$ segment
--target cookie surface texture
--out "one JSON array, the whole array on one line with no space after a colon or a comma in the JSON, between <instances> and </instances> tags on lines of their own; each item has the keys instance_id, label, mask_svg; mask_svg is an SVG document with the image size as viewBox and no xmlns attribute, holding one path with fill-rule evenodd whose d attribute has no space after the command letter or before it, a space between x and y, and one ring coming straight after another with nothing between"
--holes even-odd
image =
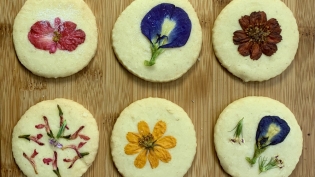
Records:
<instances>
[{"instance_id":1,"label":"cookie surface texture","mask_svg":"<svg viewBox=\"0 0 315 177\"><path fill-rule=\"evenodd\" d=\"M15 48L18 58L23 65L34 74L48 78L52 78L65 77L76 73L84 68L94 56L97 48L97 41L98 35L95 17L86 3L82 0L27 0L15 19L13 29L13 39Z\"/></svg>"},{"instance_id":2,"label":"cookie surface texture","mask_svg":"<svg viewBox=\"0 0 315 177\"><path fill-rule=\"evenodd\" d=\"M196 135L194 127L191 120L183 109L177 105L167 100L159 98L146 98L133 103L123 110L113 128L111 139L111 151L114 163L121 174L126 177L148 177L146 176L157 177L165 176L172 177L183 177L192 164L196 151ZM149 143L154 141L153 145Z\"/></svg>"},{"instance_id":3,"label":"cookie surface texture","mask_svg":"<svg viewBox=\"0 0 315 177\"><path fill-rule=\"evenodd\" d=\"M201 49L202 37L201 27L196 12L188 0L154 0L135 0L123 11L117 20L112 31L112 43L114 51L120 63L128 70L135 75L145 80L153 82L165 82L174 80L180 77L189 70L198 58ZM150 10L163 3L175 5L176 9L181 8L188 16L191 22L191 31L187 43L184 45L179 47L175 46L170 48L166 48L162 53L157 56L155 65L147 66L144 63L145 60L150 60L152 53L151 48L152 44L159 44L155 42L157 35L161 35L160 41L164 41L171 40L165 43L178 40L181 41L184 36L178 35L176 40L171 39L171 34L179 34L181 29L176 27L164 28L165 24L173 25L183 23L186 25L187 20L183 21L176 19L180 19L184 13L180 12L181 14L175 17L166 16L165 18L157 19L161 21L152 23L162 24L161 34L152 28L147 34L153 36L152 42L142 33L141 24L145 16L150 20L150 15L146 16L146 14L150 12ZM168 33L163 37L164 33L162 32L170 29L172 29L170 33ZM182 27L185 31L186 26ZM153 16L157 17L152 13Z\"/></svg>"},{"instance_id":4,"label":"cookie surface texture","mask_svg":"<svg viewBox=\"0 0 315 177\"><path fill-rule=\"evenodd\" d=\"M43 101L29 108L18 122L14 128L12 136L12 147L13 155L17 164L24 174L29 177L54 177L58 176L57 173L63 177L80 177L85 173L92 164L96 156L98 150L99 136L98 127L96 121L90 112L81 105L71 100L63 99L59 99ZM62 126L61 127L63 121L67 122L64 131L58 139L58 133ZM54 144L52 141L52 136L56 141ZM58 104L61 111L61 113L57 106Z\"/></svg>"},{"instance_id":5,"label":"cookie surface texture","mask_svg":"<svg viewBox=\"0 0 315 177\"><path fill-rule=\"evenodd\" d=\"M250 96L237 100L230 104L223 110L218 119L214 129L214 138L215 148L221 165L227 173L234 177L286 177L291 174L299 160L302 150L303 139L301 130L292 112L283 104L270 98L264 97L258 97ZM245 158L248 157L252 158L255 150L256 142L256 132L258 128L258 125L264 116L277 116L286 122L290 128L290 131L282 142L274 145L269 145L260 155L255 164L251 166ZM282 160L283 164L281 164L282 168L277 167L260 173L259 168L260 160L266 159L268 163L271 157L277 157ZM243 119L243 124L241 139L243 137L244 143L235 143L230 140L233 139L236 126L241 119ZM268 131L271 130L269 126Z\"/></svg>"},{"instance_id":6,"label":"cookie surface texture","mask_svg":"<svg viewBox=\"0 0 315 177\"><path fill-rule=\"evenodd\" d=\"M282 73L290 64L294 58L298 47L299 39L299 34L296 21L290 9L280 0L266 0L262 1L258 0L233 0L223 9L216 19L212 32L212 37L214 52L221 64L234 75L246 82L249 81L263 81L274 77ZM251 12L260 12L262 11L266 13L267 21L273 18L277 20L280 26L282 39L276 46L272 45L272 49L277 48L276 52L269 56L268 56L263 53L259 59L255 60L251 59L250 56L242 56L238 51L238 47L242 45L233 44L233 34L235 31L242 30L239 21L242 17L246 15L250 16ZM271 32L270 35L274 35Z\"/></svg>"}]
</instances>

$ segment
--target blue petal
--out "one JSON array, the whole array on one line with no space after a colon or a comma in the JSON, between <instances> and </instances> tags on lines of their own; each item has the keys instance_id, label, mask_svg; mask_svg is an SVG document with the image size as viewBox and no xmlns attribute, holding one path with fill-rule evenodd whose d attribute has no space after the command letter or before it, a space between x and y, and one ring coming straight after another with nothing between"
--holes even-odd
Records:
<instances>
[{"instance_id":1,"label":"blue petal","mask_svg":"<svg viewBox=\"0 0 315 177\"><path fill-rule=\"evenodd\" d=\"M284 140L290 131L290 128L285 120L282 119L277 116L265 116L259 122L256 134L256 143L258 147L265 147L271 145L275 145L284 141Z\"/></svg>"},{"instance_id":2,"label":"blue petal","mask_svg":"<svg viewBox=\"0 0 315 177\"><path fill-rule=\"evenodd\" d=\"M142 20L141 25L141 31L148 39L152 43L156 42L154 41L158 36L162 36L165 34L161 34L163 22L167 19L175 23L176 25L172 30L167 37L168 40L166 44L160 46L160 48L169 48L180 47L186 44L190 35L191 29L191 22L187 13L182 9L178 7L175 7L175 5L166 3L162 3L152 8L145 16Z\"/></svg>"}]
</instances>

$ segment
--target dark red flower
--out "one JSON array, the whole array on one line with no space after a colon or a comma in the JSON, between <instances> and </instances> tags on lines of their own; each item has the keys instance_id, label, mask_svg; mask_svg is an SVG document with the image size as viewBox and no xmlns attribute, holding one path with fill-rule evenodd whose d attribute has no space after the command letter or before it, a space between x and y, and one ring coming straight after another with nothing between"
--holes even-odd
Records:
<instances>
[{"instance_id":1,"label":"dark red flower","mask_svg":"<svg viewBox=\"0 0 315 177\"><path fill-rule=\"evenodd\" d=\"M243 30L238 30L234 32L233 41L235 45L239 45L238 50L242 56L246 56L250 55L250 58L254 60L258 60L262 54L269 56L273 55L277 50L276 44L280 42L282 39L280 26L278 22L275 18L272 18L267 21L267 17L265 12L262 11L258 12L252 12L249 17L247 14L239 19L239 23L242 29Z\"/></svg>"},{"instance_id":2,"label":"dark red flower","mask_svg":"<svg viewBox=\"0 0 315 177\"><path fill-rule=\"evenodd\" d=\"M80 29L76 29L77 25L74 23L69 21L61 22L60 18L56 17L54 21L54 25L52 26L49 21L38 21L34 24L32 26L28 34L28 39L36 48L44 50L49 50L49 53L55 53L57 49L64 50L72 51L76 49L78 45L83 43L85 40L85 35L84 31Z\"/></svg>"}]
</instances>

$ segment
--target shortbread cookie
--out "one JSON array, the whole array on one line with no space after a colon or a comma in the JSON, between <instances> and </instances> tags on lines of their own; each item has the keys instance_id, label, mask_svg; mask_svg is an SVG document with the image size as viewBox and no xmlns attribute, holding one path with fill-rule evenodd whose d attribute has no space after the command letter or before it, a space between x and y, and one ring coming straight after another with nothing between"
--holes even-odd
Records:
<instances>
[{"instance_id":1,"label":"shortbread cookie","mask_svg":"<svg viewBox=\"0 0 315 177\"><path fill-rule=\"evenodd\" d=\"M156 82L165 82L177 79L183 75L196 61L200 53L202 41L202 36L201 27L196 12L188 0L157 0L153 1L141 0L135 0L124 10L115 23L112 33L112 42L113 48L120 63L132 73L145 80Z\"/></svg>"},{"instance_id":2,"label":"shortbread cookie","mask_svg":"<svg viewBox=\"0 0 315 177\"><path fill-rule=\"evenodd\" d=\"M234 177L286 177L291 174L299 160L302 150L303 139L301 130L292 112L286 106L279 102L270 98L250 96L235 101L226 107L220 115L215 126L214 133L214 138L215 148L221 165L225 171ZM268 162L271 160L275 165L271 165L272 169L268 169Z\"/></svg>"},{"instance_id":3,"label":"shortbread cookie","mask_svg":"<svg viewBox=\"0 0 315 177\"><path fill-rule=\"evenodd\" d=\"M113 128L111 139L111 151L114 163L121 174L126 177L160 177L164 176L173 177L182 177L190 167L193 161L196 151L196 134L191 120L183 109L177 105L167 100L159 98L146 98L133 103L123 110Z\"/></svg>"},{"instance_id":4,"label":"shortbread cookie","mask_svg":"<svg viewBox=\"0 0 315 177\"><path fill-rule=\"evenodd\" d=\"M299 34L296 21L290 9L280 0L233 0L224 8L217 18L214 24L212 38L215 54L223 66L233 74L245 81L263 81L274 77L282 73L290 64L294 58L298 47L299 39Z\"/></svg>"},{"instance_id":5,"label":"shortbread cookie","mask_svg":"<svg viewBox=\"0 0 315 177\"><path fill-rule=\"evenodd\" d=\"M65 77L73 74L84 68L94 56L97 48L97 41L98 35L95 17L86 3L82 0L27 0L15 19L13 29L13 41L17 55L20 61L28 70L37 75L49 78Z\"/></svg>"},{"instance_id":6,"label":"shortbread cookie","mask_svg":"<svg viewBox=\"0 0 315 177\"><path fill-rule=\"evenodd\" d=\"M51 100L43 101L33 106L28 110L25 113L14 128L12 136L12 147L13 155L17 164L25 175L29 177L54 177L58 176L65 177L79 177L83 175L92 164L98 151L99 133L97 124L92 114L81 105L71 100L63 99Z\"/></svg>"}]
</instances>

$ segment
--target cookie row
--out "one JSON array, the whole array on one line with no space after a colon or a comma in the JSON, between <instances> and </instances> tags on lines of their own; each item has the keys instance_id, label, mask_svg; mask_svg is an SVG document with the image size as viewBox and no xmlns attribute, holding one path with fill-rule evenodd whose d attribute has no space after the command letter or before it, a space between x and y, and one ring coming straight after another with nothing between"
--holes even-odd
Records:
<instances>
[{"instance_id":1,"label":"cookie row","mask_svg":"<svg viewBox=\"0 0 315 177\"><path fill-rule=\"evenodd\" d=\"M112 45L119 62L128 70L135 75L145 80L155 82L165 82L177 79L187 72L198 59L202 44L202 36L201 27L196 12L188 0L157 0L153 1L141 0L135 0L121 13L114 26L112 32ZM244 81L264 81L279 75L288 67L294 58L298 46L299 36L296 20L288 7L281 0L266 0L262 1L252 0L234 0L225 7L217 18L213 26L212 40L214 52L218 59L225 68ZM28 0L15 18L13 30L13 39L17 55L22 64L34 74L49 78L65 77L75 73L84 68L94 56L97 49L98 31L95 18L92 12L84 1L64 0L54 0L48 1Z\"/></svg>"},{"instance_id":2,"label":"cookie row","mask_svg":"<svg viewBox=\"0 0 315 177\"><path fill-rule=\"evenodd\" d=\"M303 139L301 130L292 112L283 104L275 100L265 97L256 97L252 96L237 100L226 107L220 115L214 129L214 144L221 165L226 172L235 177L248 176L266 176L270 177L289 176L292 172L299 160L302 150ZM112 131L110 144L112 157L119 172L125 177L144 177L148 176L157 177L163 176L178 177L184 176L193 162L197 145L196 134L193 123L185 111L177 105L167 100L159 98L146 98L133 103L123 110L117 120ZM12 136L12 148L15 161L26 176L50 176L67 177L82 176L92 164L97 154L99 143L99 135L97 123L89 111L79 104L71 100L61 99L43 101L31 107L21 118L14 128Z\"/></svg>"}]
</instances>

